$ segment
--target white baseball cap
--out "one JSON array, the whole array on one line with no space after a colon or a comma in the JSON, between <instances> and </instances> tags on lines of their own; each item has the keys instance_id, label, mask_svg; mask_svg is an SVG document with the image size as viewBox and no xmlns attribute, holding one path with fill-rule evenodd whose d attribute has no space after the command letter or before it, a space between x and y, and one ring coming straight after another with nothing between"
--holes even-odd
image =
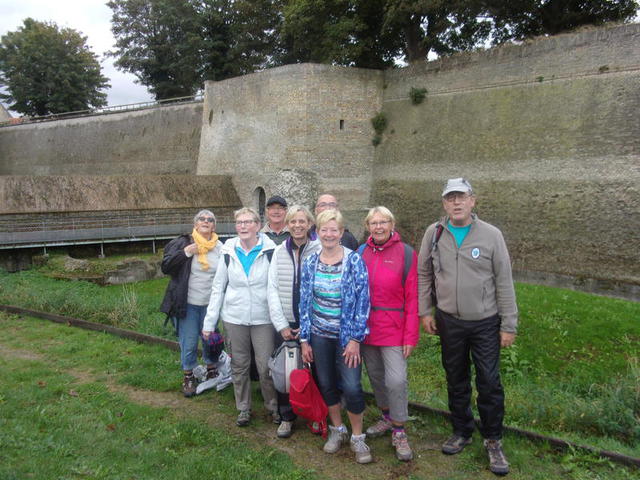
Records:
<instances>
[{"instance_id":1,"label":"white baseball cap","mask_svg":"<svg viewBox=\"0 0 640 480\"><path fill-rule=\"evenodd\" d=\"M472 193L472 189L471 185L468 180L461 177L457 178L448 179L443 191L442 196L446 196L449 192L455 192Z\"/></svg>"}]
</instances>

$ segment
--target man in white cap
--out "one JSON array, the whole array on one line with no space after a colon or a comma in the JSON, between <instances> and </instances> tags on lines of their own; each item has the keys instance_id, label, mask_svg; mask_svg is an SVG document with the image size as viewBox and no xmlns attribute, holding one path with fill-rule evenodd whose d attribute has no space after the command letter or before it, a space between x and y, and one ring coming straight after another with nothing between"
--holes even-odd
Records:
<instances>
[{"instance_id":1,"label":"man in white cap","mask_svg":"<svg viewBox=\"0 0 640 480\"><path fill-rule=\"evenodd\" d=\"M419 312L423 326L428 333L440 335L442 351L442 363L446 373L453 434L441 447L444 454L457 454L470 444L475 425L471 407L471 360L476 368L477 404L481 422L479 426L488 453L491 471L499 476L509 473L509 466L502 448L502 440L504 409L504 393L499 374L500 347L510 347L515 340L517 324L517 309L509 255L501 231L480 219L471 211L475 205L475 195L469 182L463 178L448 179L442 195L445 217L428 227L422 241L418 264L419 292Z\"/></svg>"}]
</instances>

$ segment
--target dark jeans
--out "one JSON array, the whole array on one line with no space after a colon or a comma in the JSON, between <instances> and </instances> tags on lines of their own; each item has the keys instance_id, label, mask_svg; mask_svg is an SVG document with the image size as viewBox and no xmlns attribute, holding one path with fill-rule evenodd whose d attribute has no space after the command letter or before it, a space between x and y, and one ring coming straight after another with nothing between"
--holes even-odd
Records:
<instances>
[{"instance_id":1,"label":"dark jeans","mask_svg":"<svg viewBox=\"0 0 640 480\"><path fill-rule=\"evenodd\" d=\"M504 393L499 374L500 346L500 319L497 315L478 321L461 320L437 309L435 319L442 346L442 363L446 373L448 390L449 408L452 414L453 433L465 437L471 437L474 430L474 421L471 408L471 380L470 365L472 360L476 371L477 405L481 422L479 429L485 439L502 439L502 428L504 413Z\"/></svg>"},{"instance_id":2,"label":"dark jeans","mask_svg":"<svg viewBox=\"0 0 640 480\"><path fill-rule=\"evenodd\" d=\"M341 393L346 401L346 409L350 412L356 414L362 413L365 408L364 396L361 385L361 364L354 368L347 367L342 356L343 350L338 339L331 339L311 334L310 341L313 352L315 371L319 389L328 407L341 403Z\"/></svg>"}]
</instances>

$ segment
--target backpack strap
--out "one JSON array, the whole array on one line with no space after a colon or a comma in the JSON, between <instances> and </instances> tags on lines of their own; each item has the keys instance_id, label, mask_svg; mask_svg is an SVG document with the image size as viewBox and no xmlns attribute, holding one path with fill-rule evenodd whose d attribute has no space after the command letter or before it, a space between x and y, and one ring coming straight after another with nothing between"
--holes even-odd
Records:
<instances>
[{"instance_id":1,"label":"backpack strap","mask_svg":"<svg viewBox=\"0 0 640 480\"><path fill-rule=\"evenodd\" d=\"M404 248L404 263L402 283L405 284L407 278L412 265L413 255L414 249L409 245L403 242Z\"/></svg>"},{"instance_id":2,"label":"backpack strap","mask_svg":"<svg viewBox=\"0 0 640 480\"><path fill-rule=\"evenodd\" d=\"M437 305L437 299L435 277L435 272L433 266L433 253L436 248L437 250L437 245L440 238L445 227L439 222L436 227L432 241L431 248L431 259L430 257L432 273L431 291L431 295L432 305L435 306Z\"/></svg>"},{"instance_id":3,"label":"backpack strap","mask_svg":"<svg viewBox=\"0 0 640 480\"><path fill-rule=\"evenodd\" d=\"M365 243L361 245L360 245L357 250L358 251L356 252L362 256L364 252L366 247L366 243Z\"/></svg>"}]
</instances>

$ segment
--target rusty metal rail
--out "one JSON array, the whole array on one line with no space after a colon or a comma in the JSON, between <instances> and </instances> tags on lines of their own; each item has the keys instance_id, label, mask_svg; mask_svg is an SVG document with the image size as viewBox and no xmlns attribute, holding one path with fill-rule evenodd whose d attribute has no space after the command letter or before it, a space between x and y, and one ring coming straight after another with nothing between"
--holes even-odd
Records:
<instances>
[{"instance_id":1,"label":"rusty metal rail","mask_svg":"<svg viewBox=\"0 0 640 480\"><path fill-rule=\"evenodd\" d=\"M13 314L30 316L85 329L107 333L142 343L160 345L179 352L179 346L177 342L120 328L69 317L13 306L0 304L0 311ZM584 451L626 466L640 468L640 459L616 452L600 449L590 446L577 444L573 442L514 427L504 426L504 430L513 434L533 441L546 443L555 448L563 450L571 448ZM449 418L451 414L447 411L435 408L416 402L409 402L409 406L414 410L420 413L427 413L442 416ZM364 392L368 397L373 398L372 392ZM480 423L478 418L475 423Z\"/></svg>"}]
</instances>

